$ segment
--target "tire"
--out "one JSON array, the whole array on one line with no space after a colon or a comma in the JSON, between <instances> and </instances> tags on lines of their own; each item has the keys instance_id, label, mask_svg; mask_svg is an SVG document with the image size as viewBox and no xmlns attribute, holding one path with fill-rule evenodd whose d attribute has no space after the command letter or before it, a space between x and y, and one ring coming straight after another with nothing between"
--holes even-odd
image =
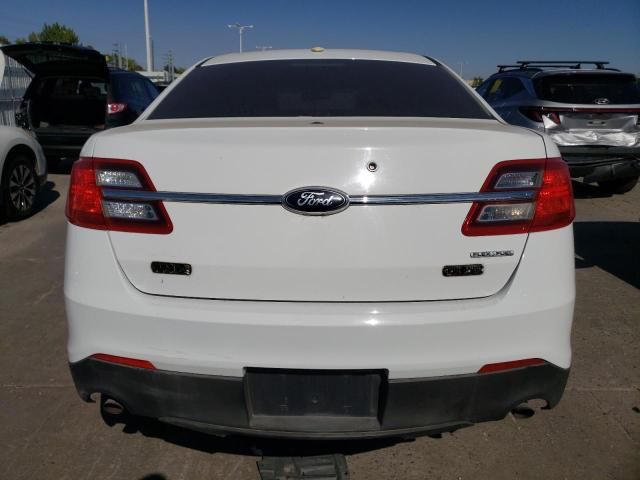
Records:
<instances>
[{"instance_id":1,"label":"tire","mask_svg":"<svg viewBox=\"0 0 640 480\"><path fill-rule=\"evenodd\" d=\"M638 182L639 176L629 177L611 180L603 181L598 182L599 187L603 190L608 193L615 194L623 194L631 191Z\"/></svg>"},{"instance_id":2,"label":"tire","mask_svg":"<svg viewBox=\"0 0 640 480\"><path fill-rule=\"evenodd\" d=\"M34 212L38 190L37 178L32 161L25 155L19 154L7 159L1 180L2 184L2 207L8 220L19 220L28 217Z\"/></svg>"}]
</instances>

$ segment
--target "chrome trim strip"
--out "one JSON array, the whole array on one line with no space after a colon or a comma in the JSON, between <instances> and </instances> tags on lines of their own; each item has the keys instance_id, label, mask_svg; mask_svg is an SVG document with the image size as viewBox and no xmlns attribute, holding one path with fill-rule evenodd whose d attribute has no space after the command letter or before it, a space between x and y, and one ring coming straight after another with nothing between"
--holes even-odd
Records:
<instances>
[{"instance_id":1,"label":"chrome trim strip","mask_svg":"<svg viewBox=\"0 0 640 480\"><path fill-rule=\"evenodd\" d=\"M522 191L498 192L485 192L421 194L389 195L351 196L350 199L352 205L396 205L429 204L468 203L479 201L521 201L534 200L536 195L535 191L527 190Z\"/></svg>"},{"instance_id":2,"label":"chrome trim strip","mask_svg":"<svg viewBox=\"0 0 640 480\"><path fill-rule=\"evenodd\" d=\"M536 197L536 192L532 190L515 191L452 193L389 195L357 195L348 197L351 205L400 205L461 203L507 201L533 201ZM112 188L103 188L104 198L117 200L154 201L224 204L258 205L281 205L283 195L222 194L173 192L154 192Z\"/></svg>"},{"instance_id":3,"label":"chrome trim strip","mask_svg":"<svg viewBox=\"0 0 640 480\"><path fill-rule=\"evenodd\" d=\"M175 192L155 192L108 188L103 188L103 196L108 199L125 200L136 200L199 203L228 204L242 204L246 205L257 204L275 204L280 205L282 200L282 195L261 195L239 194L218 194Z\"/></svg>"}]
</instances>

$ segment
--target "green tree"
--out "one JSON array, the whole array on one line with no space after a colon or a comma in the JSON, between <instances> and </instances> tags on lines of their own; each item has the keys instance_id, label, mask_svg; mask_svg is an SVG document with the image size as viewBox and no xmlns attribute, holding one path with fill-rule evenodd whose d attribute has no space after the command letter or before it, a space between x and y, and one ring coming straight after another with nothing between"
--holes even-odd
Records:
<instances>
[{"instance_id":1,"label":"green tree","mask_svg":"<svg viewBox=\"0 0 640 480\"><path fill-rule=\"evenodd\" d=\"M124 68L130 71L140 71L144 70L142 66L137 63L135 59L131 58L123 58L123 64L125 61L127 66L123 65L123 69ZM114 67L118 65L119 60L119 56L116 52L115 54L109 54L104 56L108 64Z\"/></svg>"},{"instance_id":2,"label":"green tree","mask_svg":"<svg viewBox=\"0 0 640 480\"><path fill-rule=\"evenodd\" d=\"M477 76L472 78L471 86L472 88L476 88L481 84L483 83L484 79L483 77Z\"/></svg>"},{"instance_id":3,"label":"green tree","mask_svg":"<svg viewBox=\"0 0 640 480\"><path fill-rule=\"evenodd\" d=\"M0 45L7 45L11 43L7 37L2 35L0 35Z\"/></svg>"},{"instance_id":4,"label":"green tree","mask_svg":"<svg viewBox=\"0 0 640 480\"><path fill-rule=\"evenodd\" d=\"M79 38L74 29L56 22L50 25L45 23L41 31L37 33L32 31L28 36L28 42L48 42L69 43L75 45L79 44Z\"/></svg>"},{"instance_id":5,"label":"green tree","mask_svg":"<svg viewBox=\"0 0 640 480\"><path fill-rule=\"evenodd\" d=\"M178 75L184 73L186 70L186 68L174 65L174 71L176 75ZM167 63L163 68L164 71L168 72L170 71L170 67Z\"/></svg>"}]
</instances>

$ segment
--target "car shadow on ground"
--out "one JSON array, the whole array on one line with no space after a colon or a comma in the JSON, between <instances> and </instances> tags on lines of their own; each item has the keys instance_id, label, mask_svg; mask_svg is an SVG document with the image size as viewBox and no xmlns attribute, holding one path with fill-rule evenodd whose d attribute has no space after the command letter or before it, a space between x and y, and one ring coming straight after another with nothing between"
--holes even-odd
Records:
<instances>
[{"instance_id":1,"label":"car shadow on ground","mask_svg":"<svg viewBox=\"0 0 640 480\"><path fill-rule=\"evenodd\" d=\"M376 450L412 441L412 439L395 438L385 439L350 440L292 440L236 436L220 437L164 423L156 419L141 417L128 418L126 424L116 424L111 428L121 428L124 433L133 434L141 434L147 437L160 439L179 446L211 454L220 453L249 456L279 456L292 457L326 455L339 453L348 455Z\"/></svg>"},{"instance_id":2,"label":"car shadow on ground","mask_svg":"<svg viewBox=\"0 0 640 480\"><path fill-rule=\"evenodd\" d=\"M55 161L48 161L47 167L48 169L48 173L53 174L70 174L71 170L74 163L77 159L73 158L62 158Z\"/></svg>"},{"instance_id":3,"label":"car shadow on ground","mask_svg":"<svg viewBox=\"0 0 640 480\"><path fill-rule=\"evenodd\" d=\"M35 207L34 211L28 218L32 217L44 210L60 198L60 194L55 188L55 182L47 181L42 187L36 199ZM0 215L0 226L8 223L7 219Z\"/></svg>"},{"instance_id":4,"label":"car shadow on ground","mask_svg":"<svg viewBox=\"0 0 640 480\"><path fill-rule=\"evenodd\" d=\"M596 185L584 183L579 181L573 180L572 184L574 196L577 199L603 198L607 198L612 196L612 194L605 192Z\"/></svg>"},{"instance_id":5,"label":"car shadow on ground","mask_svg":"<svg viewBox=\"0 0 640 480\"><path fill-rule=\"evenodd\" d=\"M588 268L596 266L635 287L640 289L640 255L638 249L640 245L640 222L613 222L574 222L574 227L576 262L576 269Z\"/></svg>"}]
</instances>

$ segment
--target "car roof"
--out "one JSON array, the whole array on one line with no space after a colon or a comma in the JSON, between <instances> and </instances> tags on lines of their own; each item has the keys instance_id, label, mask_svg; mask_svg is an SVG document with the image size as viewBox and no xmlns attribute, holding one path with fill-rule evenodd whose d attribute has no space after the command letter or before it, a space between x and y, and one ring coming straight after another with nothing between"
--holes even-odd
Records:
<instances>
[{"instance_id":1,"label":"car roof","mask_svg":"<svg viewBox=\"0 0 640 480\"><path fill-rule=\"evenodd\" d=\"M491 76L498 76L521 77L530 79L556 75L564 75L568 74L579 75L587 74L594 75L633 75L633 74L622 72L616 69L587 69L559 68L546 69L533 68L529 69L508 70L501 72L497 72Z\"/></svg>"},{"instance_id":2,"label":"car roof","mask_svg":"<svg viewBox=\"0 0 640 480\"><path fill-rule=\"evenodd\" d=\"M109 70L110 75L130 75L143 76L138 73L138 72L131 70L126 70L118 68L110 67Z\"/></svg>"},{"instance_id":3,"label":"car roof","mask_svg":"<svg viewBox=\"0 0 640 480\"><path fill-rule=\"evenodd\" d=\"M199 66L209 66L223 64L256 61L282 60L331 59L370 60L402 62L433 66L437 65L434 61L424 56L410 53L370 50L346 49L325 49L321 47L316 47L309 49L273 50L226 54L209 58L203 61Z\"/></svg>"},{"instance_id":4,"label":"car roof","mask_svg":"<svg viewBox=\"0 0 640 480\"><path fill-rule=\"evenodd\" d=\"M491 76L497 75L506 76L513 76L529 78L560 74L609 74L616 73L625 74L618 69L608 67L609 61L595 60L520 60L512 64L501 64L497 65L499 70Z\"/></svg>"}]
</instances>

